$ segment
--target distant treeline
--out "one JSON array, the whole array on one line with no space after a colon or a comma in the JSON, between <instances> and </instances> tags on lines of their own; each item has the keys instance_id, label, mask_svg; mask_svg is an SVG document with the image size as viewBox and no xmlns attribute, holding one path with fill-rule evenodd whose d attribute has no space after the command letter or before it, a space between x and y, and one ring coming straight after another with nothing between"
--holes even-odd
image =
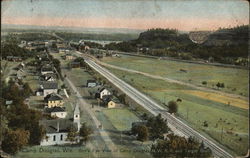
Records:
<instances>
[{"instance_id":1,"label":"distant treeline","mask_svg":"<svg viewBox=\"0 0 250 158\"><path fill-rule=\"evenodd\" d=\"M136 52L140 47L140 51L144 54L152 55L157 56L169 56L178 58L183 59L190 60L194 58L200 58L205 60L212 59L215 61L223 63L242 65L247 65L248 47L248 29L249 25L244 25L233 28L220 29L213 33L209 36L207 41L202 44L197 44L192 42L189 38L188 34L179 34L178 30L172 29L150 29L140 34L138 39L134 40L126 41L119 43L111 43L105 46L107 49L124 51L125 52Z\"/></svg>"},{"instance_id":2,"label":"distant treeline","mask_svg":"<svg viewBox=\"0 0 250 158\"><path fill-rule=\"evenodd\" d=\"M7 56L12 56L21 57L23 59L27 59L25 58L31 57L35 55L35 53L27 50L23 48L18 47L18 45L14 43L2 43L1 46L1 55L4 60L5 58L6 60Z\"/></svg>"},{"instance_id":3,"label":"distant treeline","mask_svg":"<svg viewBox=\"0 0 250 158\"><path fill-rule=\"evenodd\" d=\"M85 39L86 40L95 40L112 41L126 41L138 38L138 34L126 34L122 33L104 34L100 34L82 33L73 33L61 32L59 33L55 33L59 36L64 39L68 41L77 41Z\"/></svg>"},{"instance_id":4,"label":"distant treeline","mask_svg":"<svg viewBox=\"0 0 250 158\"><path fill-rule=\"evenodd\" d=\"M56 40L57 38L52 35L44 33L20 33L22 34L17 34L16 36L18 40L33 41L40 40L44 41L42 40Z\"/></svg>"}]
</instances>

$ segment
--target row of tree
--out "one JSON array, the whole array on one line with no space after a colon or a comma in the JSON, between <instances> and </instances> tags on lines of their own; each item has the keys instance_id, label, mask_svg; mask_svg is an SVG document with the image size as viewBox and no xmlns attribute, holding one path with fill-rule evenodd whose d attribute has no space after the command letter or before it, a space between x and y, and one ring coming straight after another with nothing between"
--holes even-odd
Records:
<instances>
[{"instance_id":1,"label":"row of tree","mask_svg":"<svg viewBox=\"0 0 250 158\"><path fill-rule=\"evenodd\" d=\"M27 82L22 85L18 85L15 81L10 80L8 84L1 82L1 92L3 92L0 99L1 102L0 113L2 117L1 122L1 133L2 149L7 153L14 154L26 145L35 145L39 144L41 139L45 136L45 129L39 125L39 121L42 117L41 112L31 109L24 103L26 98L30 96L32 92ZM5 105L6 101L12 101L11 105Z\"/></svg>"}]
</instances>

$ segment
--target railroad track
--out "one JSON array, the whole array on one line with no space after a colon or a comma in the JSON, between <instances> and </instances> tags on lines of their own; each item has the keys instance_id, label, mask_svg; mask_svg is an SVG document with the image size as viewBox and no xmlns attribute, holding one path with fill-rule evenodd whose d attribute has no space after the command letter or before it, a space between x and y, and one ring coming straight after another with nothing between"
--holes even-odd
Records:
<instances>
[{"instance_id":1,"label":"railroad track","mask_svg":"<svg viewBox=\"0 0 250 158\"><path fill-rule=\"evenodd\" d=\"M217 157L230 158L234 157L217 144L216 144L214 140L213 141L207 138L189 126L187 125L179 119L167 112L166 113L166 109L161 106L154 101L150 98L122 80L117 77L106 69L97 64L91 59L87 57L85 57L85 62L96 71L106 78L107 79L121 90L127 95L150 112L155 116L159 114L161 114L163 118L167 119L169 125L176 128L180 132L187 137L193 137L204 143L205 146L209 147L212 151L214 156ZM80 54L82 53L77 53Z\"/></svg>"}]
</instances>

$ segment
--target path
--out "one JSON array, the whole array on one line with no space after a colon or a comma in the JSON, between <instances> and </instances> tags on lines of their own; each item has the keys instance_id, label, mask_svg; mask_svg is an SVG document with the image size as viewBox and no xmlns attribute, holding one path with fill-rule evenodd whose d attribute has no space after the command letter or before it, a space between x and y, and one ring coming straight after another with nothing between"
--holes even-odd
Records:
<instances>
[{"instance_id":1,"label":"path","mask_svg":"<svg viewBox=\"0 0 250 158\"><path fill-rule=\"evenodd\" d=\"M84 100L79 92L75 86L69 78L66 78L66 80L69 84L71 88L72 88L75 93L76 91L76 95L78 98L80 103L80 107L81 109L86 111L91 117L91 118L93 121L97 131L100 135L104 141L106 145L109 149L110 150L115 151L113 150L117 150L118 151L116 146L112 141L108 134L105 130L99 128L99 127L101 124L101 123L96 117L94 114L88 107L91 107L91 105ZM117 154L116 156L120 155L120 153L118 152L115 153Z\"/></svg>"}]
</instances>

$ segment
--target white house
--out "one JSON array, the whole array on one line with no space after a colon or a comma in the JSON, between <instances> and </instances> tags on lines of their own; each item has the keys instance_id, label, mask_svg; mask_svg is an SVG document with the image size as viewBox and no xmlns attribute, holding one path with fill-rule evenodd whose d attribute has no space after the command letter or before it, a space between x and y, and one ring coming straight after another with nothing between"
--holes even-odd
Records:
<instances>
[{"instance_id":1,"label":"white house","mask_svg":"<svg viewBox=\"0 0 250 158\"><path fill-rule=\"evenodd\" d=\"M93 87L97 86L97 84L95 80L87 80L86 86L89 87Z\"/></svg>"},{"instance_id":2,"label":"white house","mask_svg":"<svg viewBox=\"0 0 250 158\"><path fill-rule=\"evenodd\" d=\"M46 131L46 135L45 137L40 143L41 146L57 145L70 144L73 143L68 140L67 141L67 136L70 128L72 127L77 129L77 131L79 131L81 126L80 123L80 113L79 106L77 103L74 110L74 113L73 120L69 119L60 119L48 120L44 120L40 121L40 125L42 125L44 126ZM79 142L79 138L78 136L75 142L72 142L75 143Z\"/></svg>"},{"instance_id":3,"label":"white house","mask_svg":"<svg viewBox=\"0 0 250 158\"><path fill-rule=\"evenodd\" d=\"M41 69L41 74L44 75L50 73L54 73L53 68L50 66L43 66Z\"/></svg>"},{"instance_id":4,"label":"white house","mask_svg":"<svg viewBox=\"0 0 250 158\"><path fill-rule=\"evenodd\" d=\"M111 95L111 92L105 88L99 88L96 94L96 98L104 99L103 98L103 96L107 95Z\"/></svg>"},{"instance_id":5,"label":"white house","mask_svg":"<svg viewBox=\"0 0 250 158\"><path fill-rule=\"evenodd\" d=\"M45 97L50 94L54 93L58 93L58 86L57 82L43 82L43 85L42 83L41 88L43 92L43 96Z\"/></svg>"},{"instance_id":6,"label":"white house","mask_svg":"<svg viewBox=\"0 0 250 158\"><path fill-rule=\"evenodd\" d=\"M48 108L48 107L44 109L44 112L50 114L51 117L61 118L65 118L67 116L67 112L66 112L64 107L58 107Z\"/></svg>"}]
</instances>

